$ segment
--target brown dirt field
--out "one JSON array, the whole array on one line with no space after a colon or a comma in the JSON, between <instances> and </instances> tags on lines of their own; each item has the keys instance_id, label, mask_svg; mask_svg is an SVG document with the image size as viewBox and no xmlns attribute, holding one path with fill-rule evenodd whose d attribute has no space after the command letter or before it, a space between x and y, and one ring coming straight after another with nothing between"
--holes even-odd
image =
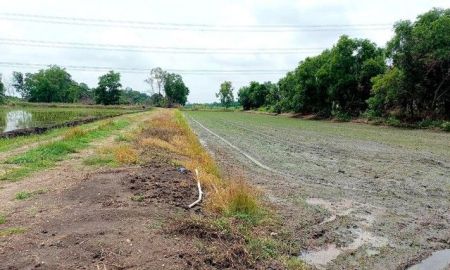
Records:
<instances>
[{"instance_id":1,"label":"brown dirt field","mask_svg":"<svg viewBox=\"0 0 450 270\"><path fill-rule=\"evenodd\" d=\"M28 269L32 268L51 269L71 269L75 268L90 269L157 269L161 268L170 269L186 268L188 264L184 256L184 251L193 249L192 244L175 236L169 237L161 230L173 216L188 215L184 207L196 199L196 186L191 174L182 174L173 167L164 163L154 163L143 167L112 169L88 173L83 177L74 175L73 184L69 187L48 192L26 201L16 202L10 210L12 214L7 216L8 222L0 227L12 224L16 227L26 228L26 233L0 238L0 269ZM134 200L138 196L142 196L142 201Z\"/></svg>"}]
</instances>

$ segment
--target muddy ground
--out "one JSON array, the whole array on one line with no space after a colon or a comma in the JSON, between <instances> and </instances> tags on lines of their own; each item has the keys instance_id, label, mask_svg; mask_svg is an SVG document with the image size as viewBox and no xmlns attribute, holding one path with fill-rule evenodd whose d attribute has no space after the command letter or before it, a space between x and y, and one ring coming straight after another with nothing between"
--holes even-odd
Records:
<instances>
[{"instance_id":1,"label":"muddy ground","mask_svg":"<svg viewBox=\"0 0 450 270\"><path fill-rule=\"evenodd\" d=\"M270 116L235 113L186 112L194 129L208 149L213 153L226 174L244 173L250 181L265 191L270 201L275 203L286 224L294 233L302 249L297 252L302 259L320 269L405 269L430 255L434 250L450 249L450 133L415 130L405 130L348 123L333 123L322 121L309 121Z\"/></svg>"}]
</instances>

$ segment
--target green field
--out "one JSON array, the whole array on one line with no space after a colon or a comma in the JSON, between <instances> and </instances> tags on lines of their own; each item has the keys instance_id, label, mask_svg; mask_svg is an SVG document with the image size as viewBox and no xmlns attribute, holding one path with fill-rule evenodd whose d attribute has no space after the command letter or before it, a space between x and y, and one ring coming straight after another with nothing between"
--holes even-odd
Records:
<instances>
[{"instance_id":1,"label":"green field","mask_svg":"<svg viewBox=\"0 0 450 270\"><path fill-rule=\"evenodd\" d=\"M117 115L130 112L136 111L136 109L123 109L118 107L114 108L90 107L73 107L45 106L41 107L27 106L20 107L16 106L4 106L0 108L0 132L4 132L24 128L39 127L43 127L51 125L59 124L79 119L88 118L97 118Z\"/></svg>"}]
</instances>

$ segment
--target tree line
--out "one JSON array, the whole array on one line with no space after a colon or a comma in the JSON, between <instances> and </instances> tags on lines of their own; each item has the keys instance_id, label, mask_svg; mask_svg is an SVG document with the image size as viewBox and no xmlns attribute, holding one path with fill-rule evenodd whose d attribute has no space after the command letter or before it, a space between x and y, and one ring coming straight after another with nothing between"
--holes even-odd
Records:
<instances>
[{"instance_id":1,"label":"tree line","mask_svg":"<svg viewBox=\"0 0 450 270\"><path fill-rule=\"evenodd\" d=\"M314 114L325 117L333 116L344 119L365 115L369 117L391 117L404 121L414 121L424 119L450 119L450 9L434 9L419 16L415 21L399 21L394 25L395 35L383 49L367 39L360 39L341 36L338 41L332 48L324 50L321 54L301 61L296 69L289 72L276 83L254 81L238 90L238 100L245 110L263 108L273 112L293 112L307 114ZM226 92L222 88L218 95L223 104L229 103L231 83L227 82ZM223 97L224 92L227 97Z\"/></svg>"},{"instance_id":2,"label":"tree line","mask_svg":"<svg viewBox=\"0 0 450 270\"><path fill-rule=\"evenodd\" d=\"M40 102L51 103L55 102L64 103L78 103L111 105L120 104L146 104L156 106L172 106L176 104L185 105L189 91L183 81L181 75L167 72L159 68L152 69L149 78L145 81L151 85L153 90L154 83L159 84L159 91L150 95L134 90L128 87L123 90L121 82L121 76L119 72L110 71L98 78L98 85L94 88L90 88L86 83L79 83L72 79L72 77L64 68L54 65L34 73L23 73L15 71L12 74L12 80L11 85L14 89L16 93L20 94L23 100L30 102ZM4 86L0 76L0 102L4 101Z\"/></svg>"}]
</instances>

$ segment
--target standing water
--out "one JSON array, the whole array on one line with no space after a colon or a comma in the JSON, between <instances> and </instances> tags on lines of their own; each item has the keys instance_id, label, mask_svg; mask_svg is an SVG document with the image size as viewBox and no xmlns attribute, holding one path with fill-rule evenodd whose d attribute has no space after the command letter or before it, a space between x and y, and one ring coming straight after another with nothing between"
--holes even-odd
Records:
<instances>
[{"instance_id":1,"label":"standing water","mask_svg":"<svg viewBox=\"0 0 450 270\"><path fill-rule=\"evenodd\" d=\"M450 268L450 249L447 249L438 251L432 253L432 255L421 262L408 268L408 270L431 270L429 269L438 270L446 270Z\"/></svg>"}]
</instances>

